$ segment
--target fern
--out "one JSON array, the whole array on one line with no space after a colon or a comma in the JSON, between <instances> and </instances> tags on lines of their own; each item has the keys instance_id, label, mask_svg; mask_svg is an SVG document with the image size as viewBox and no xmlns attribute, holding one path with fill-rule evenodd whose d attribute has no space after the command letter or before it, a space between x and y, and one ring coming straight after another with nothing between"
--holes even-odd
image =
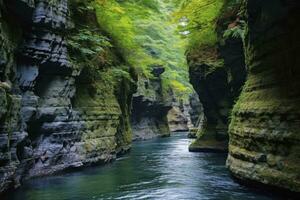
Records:
<instances>
[{"instance_id":1,"label":"fern","mask_svg":"<svg viewBox=\"0 0 300 200\"><path fill-rule=\"evenodd\" d=\"M214 46L217 41L217 35L215 29L217 19L221 11L221 9L224 3L224 0L186 0L182 3L181 10L175 14L176 19L188 18L188 22L187 26L179 28L181 32L187 31L191 33L187 35L189 42L188 49L198 48L202 46L208 46L206 45Z\"/></svg>"},{"instance_id":2,"label":"fern","mask_svg":"<svg viewBox=\"0 0 300 200\"><path fill-rule=\"evenodd\" d=\"M84 29L79 31L76 35L71 36L68 41L69 48L71 48L71 50L75 51L84 58L89 59L96 55L97 54L102 51L104 51L104 48L108 48L112 47L112 46L108 38L103 36L98 33L94 33L86 29Z\"/></svg>"},{"instance_id":3,"label":"fern","mask_svg":"<svg viewBox=\"0 0 300 200\"><path fill-rule=\"evenodd\" d=\"M242 38L242 40L245 36L246 22L243 20L239 20L237 25L224 31L223 37L224 39L233 38Z\"/></svg>"}]
</instances>

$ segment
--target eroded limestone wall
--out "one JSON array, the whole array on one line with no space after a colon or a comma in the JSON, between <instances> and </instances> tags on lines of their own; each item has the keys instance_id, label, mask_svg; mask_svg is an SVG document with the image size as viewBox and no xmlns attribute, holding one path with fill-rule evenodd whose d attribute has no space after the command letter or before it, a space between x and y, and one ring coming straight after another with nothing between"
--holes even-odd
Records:
<instances>
[{"instance_id":1,"label":"eroded limestone wall","mask_svg":"<svg viewBox=\"0 0 300 200\"><path fill-rule=\"evenodd\" d=\"M300 136L299 132L300 124L300 67L299 52L300 42L299 38L300 32L299 23L300 17L299 13L300 5L298 1L288 0L283 1L277 0L249 0L245 2L245 8L247 24L247 31L245 39L245 48L246 62L248 70L248 77L240 97L233 110L231 123L229 129L230 139L227 165L234 176L247 182L252 181L278 187L300 193Z\"/></svg>"},{"instance_id":2,"label":"eroded limestone wall","mask_svg":"<svg viewBox=\"0 0 300 200\"><path fill-rule=\"evenodd\" d=\"M225 27L218 27L219 41L213 49L212 48L195 50L188 55L190 80L192 84L199 96L200 101L203 106L204 116L196 141L190 146L190 151L227 151L228 143L228 127L230 120L230 113L235 101L238 97L240 93L246 77L246 69L244 61L243 44L241 37L223 39L223 33L227 28L226 24ZM210 52L216 56L215 61L211 61L205 57L205 51ZM227 24L233 20L231 19L226 19L227 21L221 23ZM221 40L225 40L223 45L221 44Z\"/></svg>"},{"instance_id":3,"label":"eroded limestone wall","mask_svg":"<svg viewBox=\"0 0 300 200\"><path fill-rule=\"evenodd\" d=\"M69 52L69 36L84 33L77 19L86 19L89 23L85 25L94 30L99 30L93 9L86 9L84 2L63 0L48 1L44 0L29 1L21 0L0 1L1 9L0 42L1 47L0 58L1 63L0 74L0 151L0 193L12 187L17 187L22 179L37 176L51 174L69 168L75 168L97 163L107 162L115 158L117 154L127 151L130 147L132 136L129 117L131 105L131 98L135 90L135 84L128 70L111 65L106 67L94 65L98 72L96 79L89 79L90 74L87 69L94 67L79 60L81 55L75 56ZM81 16L76 16L70 6L77 8L81 7ZM97 34L101 34L100 30Z\"/></svg>"},{"instance_id":4,"label":"eroded limestone wall","mask_svg":"<svg viewBox=\"0 0 300 200\"><path fill-rule=\"evenodd\" d=\"M171 108L171 101L165 99L162 90L162 86L161 79L160 75L164 72L164 68L160 67L161 68L154 69L152 73L155 76L150 79L142 76L138 77L138 83L137 92L133 96L131 121L133 130L133 140L143 140L152 138L156 137L160 137L169 136L170 132L168 124L167 117L168 112Z\"/></svg>"}]
</instances>

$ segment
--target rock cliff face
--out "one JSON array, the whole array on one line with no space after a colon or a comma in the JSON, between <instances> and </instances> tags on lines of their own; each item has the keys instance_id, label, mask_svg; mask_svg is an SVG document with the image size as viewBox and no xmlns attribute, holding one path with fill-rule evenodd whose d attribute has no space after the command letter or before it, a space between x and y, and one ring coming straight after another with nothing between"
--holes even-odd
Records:
<instances>
[{"instance_id":1,"label":"rock cliff face","mask_svg":"<svg viewBox=\"0 0 300 200\"><path fill-rule=\"evenodd\" d=\"M168 112L167 116L168 120L168 124L171 132L187 132L197 126L198 119L201 114L203 113L202 106L199 100L198 96L196 92L195 92L191 94L185 103L184 100L182 100L178 102L174 96L174 98L172 102L172 109Z\"/></svg>"},{"instance_id":2,"label":"rock cliff face","mask_svg":"<svg viewBox=\"0 0 300 200\"><path fill-rule=\"evenodd\" d=\"M15 178L20 162L18 158L18 144L22 143L28 135L20 118L20 113L22 97L16 92L14 92L15 88L13 84L13 80L16 75L16 57L15 52L22 38L22 28L18 22L19 20L8 14L9 13L7 5L2 1L0 1L1 9L1 21L0 28L1 32L0 36L1 50L1 65L0 74L1 78L0 91L0 144L1 151L0 162L0 192L8 188L12 183ZM31 16L34 6L32 3L24 1L16 1L14 5L18 8L23 7ZM11 26L11 23L19 24L19 26ZM24 20L29 19L24 16ZM16 15L21 14L17 12ZM21 33L19 34L13 34L15 33ZM30 152L29 148L27 152Z\"/></svg>"},{"instance_id":3,"label":"rock cliff face","mask_svg":"<svg viewBox=\"0 0 300 200\"><path fill-rule=\"evenodd\" d=\"M246 70L244 62L243 45L241 38L231 38L226 40L224 44L215 49L202 49L198 51L190 52L188 56L190 78L191 82L199 96L200 101L203 105L205 118L202 125L202 129L198 134L197 139L190 147L190 151L227 151L228 141L228 131L227 133L230 112L234 103L240 92L246 76ZM207 60L207 57L212 57L213 56L215 61ZM223 34L225 27L218 31Z\"/></svg>"},{"instance_id":4,"label":"rock cliff face","mask_svg":"<svg viewBox=\"0 0 300 200\"><path fill-rule=\"evenodd\" d=\"M116 65L108 67L89 65L81 61L79 56L75 56L70 51L71 42L70 37L88 40L90 34L84 31L78 19L89 21L88 25L97 30L97 23L92 9L87 9L78 1L58 0L54 1L38 0L34 1L26 0L1 1L0 52L0 150L0 193L11 187L17 187L22 178L45 175L69 168L79 167L96 163L109 161L115 158L117 153L121 153L130 149L131 137L131 132L129 116L132 95L135 91L135 85L128 70L124 70ZM91 67L98 67L100 72L94 79L90 79L91 75L89 71Z\"/></svg>"},{"instance_id":5,"label":"rock cliff face","mask_svg":"<svg viewBox=\"0 0 300 200\"><path fill-rule=\"evenodd\" d=\"M156 137L160 137L169 136L170 132L168 124L167 117L168 112L171 108L171 101L165 99L162 91L162 87L160 75L164 72L164 68L160 67L153 70L152 73L154 77L149 79L144 77L140 76L138 82L137 93L135 93L133 97L132 108L132 114L131 118L133 131L133 140L143 140L152 138Z\"/></svg>"},{"instance_id":6,"label":"rock cliff face","mask_svg":"<svg viewBox=\"0 0 300 200\"><path fill-rule=\"evenodd\" d=\"M300 192L300 137L299 133L300 121L300 70L299 50L300 45L299 41L300 30L299 23L300 17L299 13L300 5L298 1L288 0L283 1L277 0L267 0L263 1L255 0L248 0L245 5L247 24L247 31L245 39L245 48L246 62L249 74L241 95L232 112L232 119L229 130L230 138L229 153L227 164L234 176L247 182L261 183L282 188L291 191Z\"/></svg>"}]
</instances>

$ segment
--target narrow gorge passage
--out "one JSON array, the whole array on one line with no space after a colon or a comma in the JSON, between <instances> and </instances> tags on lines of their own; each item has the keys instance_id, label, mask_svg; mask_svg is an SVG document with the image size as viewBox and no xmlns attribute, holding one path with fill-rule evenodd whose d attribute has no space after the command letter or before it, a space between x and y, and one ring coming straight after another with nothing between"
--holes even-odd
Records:
<instances>
[{"instance_id":1,"label":"narrow gorge passage","mask_svg":"<svg viewBox=\"0 0 300 200\"><path fill-rule=\"evenodd\" d=\"M0 0L0 200L27 200L144 199L181 200L298 199L300 195L300 131L300 0Z\"/></svg>"},{"instance_id":2,"label":"narrow gorge passage","mask_svg":"<svg viewBox=\"0 0 300 200\"><path fill-rule=\"evenodd\" d=\"M22 188L18 189L3 200L74 200L82 200L91 199L100 200L127 199L172 200L176 199L183 200L203 199L212 200L218 199L223 200L229 199L258 200L266 200L277 199L273 196L267 195L240 185L232 180L225 166L226 154L205 153L201 154L189 152L187 147L192 140L186 138L186 133L180 133L167 138L154 139L149 141L139 142L134 143L131 152L127 155L121 157L115 162L102 167L92 167L76 172L67 173L62 175L31 180L24 183Z\"/></svg>"}]
</instances>

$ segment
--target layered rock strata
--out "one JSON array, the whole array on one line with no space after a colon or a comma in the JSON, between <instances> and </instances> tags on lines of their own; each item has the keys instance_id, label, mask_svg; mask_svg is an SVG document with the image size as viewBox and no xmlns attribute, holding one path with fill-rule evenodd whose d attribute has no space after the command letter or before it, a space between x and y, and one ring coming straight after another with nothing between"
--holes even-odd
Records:
<instances>
[{"instance_id":1,"label":"layered rock strata","mask_svg":"<svg viewBox=\"0 0 300 200\"><path fill-rule=\"evenodd\" d=\"M235 100L238 96L244 83L246 76L246 70L244 62L243 45L241 38L230 38L226 40L224 45L219 45L219 49L203 49L198 52L192 52L188 55L190 79L193 86L198 94L204 110L204 115L197 131L197 140L189 147L190 151L227 151L228 145L228 126L230 113ZM204 58L202 54L203 51L214 51L210 53L216 55L216 62L207 61L205 56ZM221 33L225 32L223 28L220 32Z\"/></svg>"},{"instance_id":2,"label":"layered rock strata","mask_svg":"<svg viewBox=\"0 0 300 200\"><path fill-rule=\"evenodd\" d=\"M291 1L267 0L263 1L255 0L250 0L245 2L245 6L247 23L247 30L245 40L245 48L246 62L248 69L248 77L242 93L233 110L229 132L230 136L229 153L227 164L233 175L244 182L261 183L300 193L300 136L299 132L300 122L300 69L299 50L300 45L299 41L300 30L299 23L300 17L299 13L300 5L298 1Z\"/></svg>"},{"instance_id":3,"label":"layered rock strata","mask_svg":"<svg viewBox=\"0 0 300 200\"><path fill-rule=\"evenodd\" d=\"M33 1L16 0L12 1L0 1L1 11L0 42L1 46L0 91L0 181L0 193L12 187L17 187L22 179L31 177L51 174L69 168L75 168L96 163L107 162L115 158L117 153L126 152L131 146L131 132L129 116L131 104L131 97L135 90L135 85L128 72L118 69L119 74L112 72L119 67L111 66L104 69L99 68L99 73L94 80L87 78L90 74L87 69L91 67L79 61L80 57L70 54L68 38L82 28L76 20L86 18L93 30L98 30L94 11L90 9L81 9L81 15L75 19L75 10L71 9L72 4L81 2L77 1L60 0L52 1L39 0ZM85 8L83 3L72 7L79 8Z\"/></svg>"},{"instance_id":4,"label":"layered rock strata","mask_svg":"<svg viewBox=\"0 0 300 200\"><path fill-rule=\"evenodd\" d=\"M170 110L169 111L167 116L168 120L168 124L171 132L187 132L192 129L194 129L197 125L198 120L201 114L203 113L202 106L199 100L198 96L196 92L195 92L191 94L187 100L177 100L175 97L172 102L172 109Z\"/></svg>"}]
</instances>

